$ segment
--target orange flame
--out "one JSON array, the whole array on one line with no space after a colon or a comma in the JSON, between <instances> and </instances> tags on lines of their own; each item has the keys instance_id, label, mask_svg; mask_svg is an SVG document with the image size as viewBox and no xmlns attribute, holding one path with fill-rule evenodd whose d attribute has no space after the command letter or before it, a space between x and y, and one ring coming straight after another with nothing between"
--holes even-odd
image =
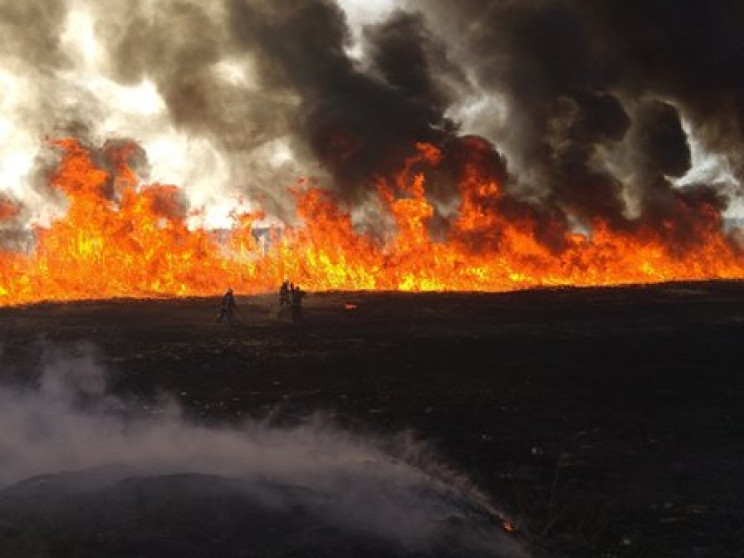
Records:
<instances>
[{"instance_id":1,"label":"orange flame","mask_svg":"<svg viewBox=\"0 0 744 558\"><path fill-rule=\"evenodd\" d=\"M72 138L54 142L65 154L50 183L66 195L70 205L65 217L45 228L35 227L36 247L30 254L0 250L0 304L7 305L46 300L71 300L112 297L150 297L212 295L231 285L240 293L273 291L287 276L307 290L464 290L501 291L545 285L602 285L716 278L744 278L744 257L721 231L721 218L716 208L703 205L690 209L680 200L680 212L695 211L694 243L682 249L667 240L682 224L665 220L661 227L640 226L631 231L617 232L599 218L590 223L591 235L577 234L557 221L546 226L528 213L507 216L502 207L502 186L469 164L459 182L460 204L441 238L433 239L429 227L436 210L426 195L425 174L413 172L416 167L438 165L440 152L430 145L418 145L418 156L410 159L394 180L377 180L379 207L394 221L394 234L381 239L355 229L350 215L330 192L301 184L293 189L301 225L274 231L268 250L262 250L252 231L261 214L234 215L234 226L225 240L206 230L190 230L178 188L170 185L138 185L135 173L127 166L128 148L109 154L114 168L108 172L94 165L90 152ZM5 202L0 203L0 220L14 215L17 209ZM560 241L560 247L550 247L539 239L547 234Z\"/></svg>"}]
</instances>

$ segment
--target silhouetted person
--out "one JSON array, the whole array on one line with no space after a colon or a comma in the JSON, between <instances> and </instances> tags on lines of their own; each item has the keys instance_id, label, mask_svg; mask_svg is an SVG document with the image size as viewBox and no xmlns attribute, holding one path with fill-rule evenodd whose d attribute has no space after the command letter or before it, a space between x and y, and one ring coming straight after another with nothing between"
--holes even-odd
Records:
<instances>
[{"instance_id":1,"label":"silhouetted person","mask_svg":"<svg viewBox=\"0 0 744 558\"><path fill-rule=\"evenodd\" d=\"M218 307L218 315L216 321L217 323L221 323L226 317L228 322L231 327L235 322L235 314L237 310L237 305L234 297L232 288L229 288L223 296Z\"/></svg>"},{"instance_id":2,"label":"silhouetted person","mask_svg":"<svg viewBox=\"0 0 744 558\"><path fill-rule=\"evenodd\" d=\"M280 307L286 305L290 305L290 291L289 282L290 281L286 280L282 282L279 292L279 303Z\"/></svg>"},{"instance_id":3,"label":"silhouetted person","mask_svg":"<svg viewBox=\"0 0 744 558\"><path fill-rule=\"evenodd\" d=\"M299 326L302 326L302 299L305 295L305 292L297 285L292 285L290 292L291 314L293 323Z\"/></svg>"}]
</instances>

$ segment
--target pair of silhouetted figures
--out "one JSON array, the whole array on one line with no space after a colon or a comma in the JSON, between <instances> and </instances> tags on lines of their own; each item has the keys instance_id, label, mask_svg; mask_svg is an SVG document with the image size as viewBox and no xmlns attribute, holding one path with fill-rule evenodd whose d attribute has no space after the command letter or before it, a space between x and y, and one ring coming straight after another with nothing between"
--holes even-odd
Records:
<instances>
[{"instance_id":1,"label":"pair of silhouetted figures","mask_svg":"<svg viewBox=\"0 0 744 558\"><path fill-rule=\"evenodd\" d=\"M290 306L292 321L297 325L302 325L302 300L306 293L300 287L285 280L281 285L279 292L279 300L280 310L285 306ZM232 288L228 288L221 300L217 308L218 312L216 322L219 323L226 321L231 326L236 323L237 306Z\"/></svg>"}]
</instances>

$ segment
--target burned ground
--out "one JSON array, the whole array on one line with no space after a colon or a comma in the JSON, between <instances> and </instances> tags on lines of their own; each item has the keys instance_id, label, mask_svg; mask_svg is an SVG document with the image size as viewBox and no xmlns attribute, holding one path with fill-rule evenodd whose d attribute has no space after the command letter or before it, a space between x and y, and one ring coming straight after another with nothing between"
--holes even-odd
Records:
<instances>
[{"instance_id":1,"label":"burned ground","mask_svg":"<svg viewBox=\"0 0 744 558\"><path fill-rule=\"evenodd\" d=\"M381 435L408 430L431 443L449 464L465 473L496 502L513 513L524 536L554 556L737 556L744 544L744 460L740 451L743 432L744 284L719 282L619 288L540 290L500 294L326 293L307 296L305 332L297 332L285 317L277 316L274 296L239 298L241 324L233 328L213 322L216 300L113 301L38 305L0 310L0 330L4 383L28 383L41 340L63 343L87 340L98 346L111 378L113 391L148 408L165 393L175 396L192 419L207 424L237 423L249 416L289 424L319 410L347 429Z\"/></svg>"}]
</instances>

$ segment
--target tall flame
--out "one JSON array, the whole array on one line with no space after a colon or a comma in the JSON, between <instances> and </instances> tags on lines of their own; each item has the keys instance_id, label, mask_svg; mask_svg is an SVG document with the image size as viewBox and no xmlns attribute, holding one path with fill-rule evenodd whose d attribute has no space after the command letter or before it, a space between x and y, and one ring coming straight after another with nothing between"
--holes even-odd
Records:
<instances>
[{"instance_id":1,"label":"tall flame","mask_svg":"<svg viewBox=\"0 0 744 558\"><path fill-rule=\"evenodd\" d=\"M105 170L95 165L89 151L72 138L54 142L65 154L50 183L67 196L70 205L66 215L46 228L35 227L36 245L30 253L0 251L0 304L7 305L46 300L70 300L115 297L146 297L211 295L231 286L243 294L274 290L285 277L311 290L468 290L501 291L545 285L602 285L690 279L744 278L744 257L721 231L721 219L716 207L696 206L694 240L681 248L668 240L681 223L667 220L660 227L642 226L618 233L599 218L589 224L590 234L577 234L559 221L546 224L527 211L508 212L502 186L478 170L476 141L472 146L475 157L459 179L460 205L439 238L433 239L430 226L435 209L427 197L425 176L413 169L437 165L441 155L435 147L422 144L393 181L379 179L376 188L380 209L395 223L389 238L355 230L350 215L331 193L302 183L292 188L301 225L273 231L268 247L262 247L253 232L260 214L234 215L234 226L226 237L204 230L190 230L177 187L138 184L135 173L129 168L127 146L110 154L113 170ZM18 209L0 199L0 221L14 217ZM543 241L546 235L559 240L557 247ZM694 211L680 201L679 212Z\"/></svg>"}]
</instances>

